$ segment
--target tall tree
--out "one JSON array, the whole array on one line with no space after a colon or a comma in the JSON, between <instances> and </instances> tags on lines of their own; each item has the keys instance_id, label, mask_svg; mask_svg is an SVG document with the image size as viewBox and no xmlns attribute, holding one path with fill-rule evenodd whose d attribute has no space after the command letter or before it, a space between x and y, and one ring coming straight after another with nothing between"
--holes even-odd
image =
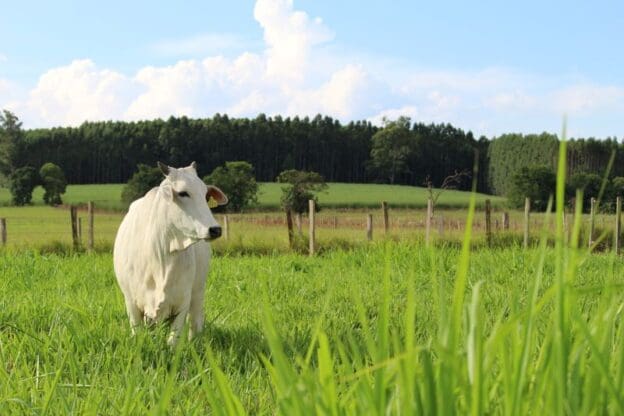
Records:
<instances>
[{"instance_id":1,"label":"tall tree","mask_svg":"<svg viewBox=\"0 0 624 416\"><path fill-rule=\"evenodd\" d=\"M21 154L22 141L23 133L21 128L22 124L14 113L7 110L3 110L0 114L0 173L7 177L20 165L18 159Z\"/></svg>"},{"instance_id":2,"label":"tall tree","mask_svg":"<svg viewBox=\"0 0 624 416\"><path fill-rule=\"evenodd\" d=\"M409 172L408 159L413 150L413 136L410 130L410 118L402 116L393 121L383 118L384 128L376 133L372 137L372 147L370 155L370 169L381 178L385 178L393 185L398 175Z\"/></svg>"}]
</instances>

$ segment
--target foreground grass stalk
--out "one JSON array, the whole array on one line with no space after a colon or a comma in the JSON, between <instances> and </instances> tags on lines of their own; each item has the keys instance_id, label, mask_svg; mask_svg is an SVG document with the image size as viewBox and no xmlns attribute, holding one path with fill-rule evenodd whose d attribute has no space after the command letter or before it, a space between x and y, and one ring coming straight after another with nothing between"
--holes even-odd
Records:
<instances>
[{"instance_id":1,"label":"foreground grass stalk","mask_svg":"<svg viewBox=\"0 0 624 416\"><path fill-rule=\"evenodd\" d=\"M568 308L566 293L566 283L563 260L563 225L566 164L567 155L566 148L566 123L564 119L561 139L559 145L559 156L558 160L556 194L555 200L556 206L555 263L555 275L557 291L556 316L557 321L554 348L554 358L557 365L556 371L552 372L553 378L553 384L556 388L553 413L563 414L565 410L565 403L567 396L567 371L570 337L568 325Z\"/></svg>"}]
</instances>

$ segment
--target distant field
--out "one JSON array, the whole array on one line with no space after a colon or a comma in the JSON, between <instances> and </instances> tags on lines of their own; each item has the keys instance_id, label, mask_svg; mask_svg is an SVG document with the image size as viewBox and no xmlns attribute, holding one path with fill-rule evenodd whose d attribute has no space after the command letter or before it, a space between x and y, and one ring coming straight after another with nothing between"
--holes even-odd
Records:
<instances>
[{"instance_id":1,"label":"distant field","mask_svg":"<svg viewBox=\"0 0 624 416\"><path fill-rule=\"evenodd\" d=\"M426 198L426 189L413 187L370 184L353 184L331 183L327 192L319 194L319 199L323 208L316 219L319 229L317 236L320 246L328 247L334 244L358 244L366 242L366 214L372 213L374 221L374 239L382 237L382 219L380 204L383 200L389 201L391 235L397 238L420 238L424 231ZM42 204L43 189L37 188L33 194L33 205L24 207L10 206L10 193L3 187L0 191L0 218L6 218L8 233L8 245L14 247L38 247L58 252L59 246L71 247L71 229L69 213L67 207L50 208ZM278 210L282 184L262 183L260 187L259 206L247 214L230 214L230 239L216 242L215 249L222 252L267 252L288 250L288 241L284 226L284 214ZM87 201L94 201L96 206L95 229L95 241L98 251L109 251L111 247L125 208L120 199L122 184L105 184L101 185L69 185L63 199L64 203L84 205ZM440 198L438 207L445 210L436 210L436 218L445 222L443 231L435 224L436 234L445 240L460 238L463 228L460 224L465 220L465 209L469 196L467 192L445 191ZM502 209L505 199L490 196L495 212ZM81 241L86 242L86 213L83 205L78 215L83 221L84 235ZM478 194L478 207L489 196ZM304 235L307 235L307 219L304 218ZM514 224L515 214L512 214L512 229ZM220 212L217 220L223 221Z\"/></svg>"},{"instance_id":2,"label":"distant field","mask_svg":"<svg viewBox=\"0 0 624 416\"><path fill-rule=\"evenodd\" d=\"M120 200L121 192L124 184L98 184L96 185L69 185L66 192L62 197L64 204L82 204L92 200L99 208L120 210L124 208ZM43 197L44 191L40 186L34 189L32 201L33 205L43 205ZM6 206L10 205L11 197L9 190L6 188L0 188L0 205Z\"/></svg>"},{"instance_id":3,"label":"distant field","mask_svg":"<svg viewBox=\"0 0 624 416\"><path fill-rule=\"evenodd\" d=\"M320 194L318 199L323 206L329 208L377 208L382 201L387 201L392 207L401 208L426 208L427 194L426 188L397 185L330 183L327 191ZM69 185L63 199L65 204L81 204L90 201L94 201L98 207L105 209L124 210L125 208L120 199L123 184L99 184L97 185ZM279 209L282 184L274 183L260 183L259 210ZM437 206L441 208L465 208L468 204L469 192L448 190L443 192L439 198ZM481 206L486 199L491 199L493 207L502 207L505 203L505 198L481 194L477 194L477 204ZM10 205L11 196L7 188L0 188L0 205ZM33 204L42 206L43 190L39 186L33 194Z\"/></svg>"}]
</instances>

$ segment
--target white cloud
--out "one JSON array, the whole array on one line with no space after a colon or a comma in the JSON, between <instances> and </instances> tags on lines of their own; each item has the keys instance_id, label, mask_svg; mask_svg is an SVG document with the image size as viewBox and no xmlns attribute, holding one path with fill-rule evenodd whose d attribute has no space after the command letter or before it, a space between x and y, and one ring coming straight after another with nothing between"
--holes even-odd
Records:
<instances>
[{"instance_id":1,"label":"white cloud","mask_svg":"<svg viewBox=\"0 0 624 416\"><path fill-rule=\"evenodd\" d=\"M331 40L334 35L323 23L320 18L310 19L305 12L293 10L293 0L257 0L254 9L254 17L264 30L264 38L267 48L266 52L267 60L267 75L281 81L294 82L302 82L306 70L310 64L309 58L312 47Z\"/></svg>"},{"instance_id":2,"label":"white cloud","mask_svg":"<svg viewBox=\"0 0 624 416\"><path fill-rule=\"evenodd\" d=\"M372 123L379 126L383 126L383 120L386 119L391 120L395 120L402 116L409 117L412 121L416 121L420 118L420 113L417 107L412 105L408 105L403 107L397 108L389 108L382 111L376 114L369 118Z\"/></svg>"},{"instance_id":3,"label":"white cloud","mask_svg":"<svg viewBox=\"0 0 624 416\"><path fill-rule=\"evenodd\" d=\"M3 95L8 93L8 92L12 87L11 83L8 80L0 78L0 94Z\"/></svg>"},{"instance_id":4,"label":"white cloud","mask_svg":"<svg viewBox=\"0 0 624 416\"><path fill-rule=\"evenodd\" d=\"M128 119L143 119L156 118L165 115L180 115L197 116L200 109L197 106L202 91L201 87L204 81L202 66L196 60L180 61L172 66L158 68L154 67L147 67L140 70L133 79L141 85L143 90L130 105L125 115Z\"/></svg>"},{"instance_id":5,"label":"white cloud","mask_svg":"<svg viewBox=\"0 0 624 416\"><path fill-rule=\"evenodd\" d=\"M87 120L97 120L119 118L123 116L133 90L133 83L122 74L108 69L99 70L91 60L74 60L69 66L54 68L41 75L37 86L31 92L26 105L34 114L34 118L40 120L46 124L64 124L75 125Z\"/></svg>"},{"instance_id":6,"label":"white cloud","mask_svg":"<svg viewBox=\"0 0 624 416\"><path fill-rule=\"evenodd\" d=\"M504 87L498 89L503 91L494 93L494 95L485 97L483 101L484 106L495 111L524 111L536 109L541 105L539 100L535 97L528 94L519 89L516 89L512 91L504 91Z\"/></svg>"},{"instance_id":7,"label":"white cloud","mask_svg":"<svg viewBox=\"0 0 624 416\"><path fill-rule=\"evenodd\" d=\"M204 56L231 50L240 50L246 47L249 43L237 35L232 33L205 33L183 38L163 40L151 45L151 49L157 54L165 56Z\"/></svg>"},{"instance_id":8,"label":"white cloud","mask_svg":"<svg viewBox=\"0 0 624 416\"><path fill-rule=\"evenodd\" d=\"M584 115L609 108L624 110L624 87L592 85L585 84L569 86L557 91L552 94L553 108L561 112L566 113L572 116L577 115Z\"/></svg>"},{"instance_id":9,"label":"white cloud","mask_svg":"<svg viewBox=\"0 0 624 416\"><path fill-rule=\"evenodd\" d=\"M327 114L343 119L356 117L355 110L360 103L360 99L367 99L366 94L368 76L361 67L353 66L348 66L339 70L332 74L330 79L323 85L320 88L293 92L287 112L292 115L313 115L319 113Z\"/></svg>"}]
</instances>

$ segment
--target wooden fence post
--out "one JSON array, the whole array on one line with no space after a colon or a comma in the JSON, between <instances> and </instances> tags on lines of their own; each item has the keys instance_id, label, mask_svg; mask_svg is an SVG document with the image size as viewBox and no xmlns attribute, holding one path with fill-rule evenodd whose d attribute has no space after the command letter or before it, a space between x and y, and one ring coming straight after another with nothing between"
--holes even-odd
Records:
<instances>
[{"instance_id":1,"label":"wooden fence post","mask_svg":"<svg viewBox=\"0 0 624 416\"><path fill-rule=\"evenodd\" d=\"M529 223L530 217L529 219L530 209L530 198L526 196L525 201L524 223L524 239L523 244L524 248L527 248L529 244Z\"/></svg>"},{"instance_id":2,"label":"wooden fence post","mask_svg":"<svg viewBox=\"0 0 624 416\"><path fill-rule=\"evenodd\" d=\"M502 217L503 230L509 230L510 225L509 218L509 213L507 212L503 212Z\"/></svg>"},{"instance_id":3,"label":"wooden fence post","mask_svg":"<svg viewBox=\"0 0 624 416\"><path fill-rule=\"evenodd\" d=\"M309 206L309 255L312 256L315 254L315 204L314 200L308 200Z\"/></svg>"},{"instance_id":4,"label":"wooden fence post","mask_svg":"<svg viewBox=\"0 0 624 416\"><path fill-rule=\"evenodd\" d=\"M614 241L615 251L618 256L620 252L620 244L621 222L620 220L621 216L621 197L617 196L616 199L616 215L615 222Z\"/></svg>"},{"instance_id":5,"label":"wooden fence post","mask_svg":"<svg viewBox=\"0 0 624 416\"><path fill-rule=\"evenodd\" d=\"M491 224L491 204L489 199L486 199L485 204L485 215L486 241L488 246L492 245L491 244L492 233Z\"/></svg>"},{"instance_id":6,"label":"wooden fence post","mask_svg":"<svg viewBox=\"0 0 624 416\"><path fill-rule=\"evenodd\" d=\"M5 246L7 241L7 234L6 219L4 218L0 218L0 237L2 245Z\"/></svg>"},{"instance_id":7,"label":"wooden fence post","mask_svg":"<svg viewBox=\"0 0 624 416\"><path fill-rule=\"evenodd\" d=\"M70 209L70 216L71 222L72 236L73 246L74 248L78 248L80 244L79 242L78 235L78 230L77 211L77 207L71 204Z\"/></svg>"},{"instance_id":8,"label":"wooden fence post","mask_svg":"<svg viewBox=\"0 0 624 416\"><path fill-rule=\"evenodd\" d=\"M223 217L223 236L225 240L228 240L229 238L229 218L227 214L224 214Z\"/></svg>"},{"instance_id":9,"label":"wooden fence post","mask_svg":"<svg viewBox=\"0 0 624 416\"><path fill-rule=\"evenodd\" d=\"M292 214L291 210L287 208L286 211L286 219L288 234L289 248L293 249L293 227Z\"/></svg>"},{"instance_id":10,"label":"wooden fence post","mask_svg":"<svg viewBox=\"0 0 624 416\"><path fill-rule=\"evenodd\" d=\"M87 205L88 213L88 238L87 243L89 252L94 250L94 203L90 200Z\"/></svg>"},{"instance_id":11,"label":"wooden fence post","mask_svg":"<svg viewBox=\"0 0 624 416\"><path fill-rule=\"evenodd\" d=\"M384 232L386 236L388 234L389 226L388 208L388 204L386 201L382 201L383 220Z\"/></svg>"},{"instance_id":12,"label":"wooden fence post","mask_svg":"<svg viewBox=\"0 0 624 416\"><path fill-rule=\"evenodd\" d=\"M427 203L426 224L426 229L425 242L426 246L429 246L430 242L431 230L431 225L433 214L433 202L431 198L428 198Z\"/></svg>"},{"instance_id":13,"label":"wooden fence post","mask_svg":"<svg viewBox=\"0 0 624 416\"><path fill-rule=\"evenodd\" d=\"M368 241L371 241L373 237L373 219L372 214L368 214L367 217L367 237Z\"/></svg>"},{"instance_id":14,"label":"wooden fence post","mask_svg":"<svg viewBox=\"0 0 624 416\"><path fill-rule=\"evenodd\" d=\"M593 235L594 237L595 221L596 202L595 198L591 198L590 203L591 204L590 209L590 225L589 232L588 247L589 245L590 249L594 242Z\"/></svg>"}]
</instances>

